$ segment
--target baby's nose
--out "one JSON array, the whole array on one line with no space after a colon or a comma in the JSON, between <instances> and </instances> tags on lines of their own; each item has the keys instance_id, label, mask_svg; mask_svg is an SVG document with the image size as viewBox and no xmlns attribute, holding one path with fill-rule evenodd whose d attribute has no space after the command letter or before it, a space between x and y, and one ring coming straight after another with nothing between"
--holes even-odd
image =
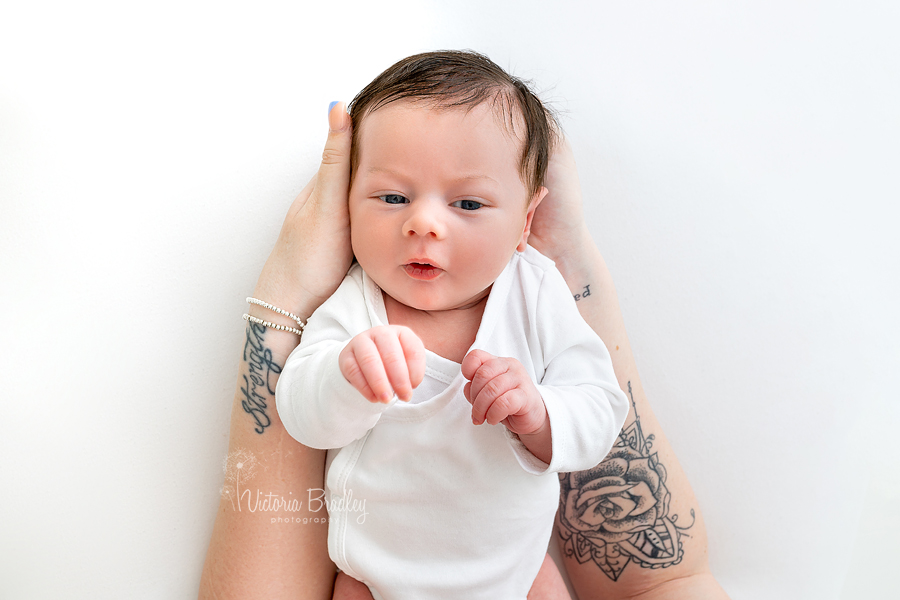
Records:
<instances>
[{"instance_id":1,"label":"baby's nose","mask_svg":"<svg viewBox=\"0 0 900 600\"><path fill-rule=\"evenodd\" d=\"M431 200L420 199L414 202L410 208L409 217L404 225L404 232L408 235L414 235L434 237L439 239L444 237L446 233L446 229L444 215L439 202Z\"/></svg>"}]
</instances>

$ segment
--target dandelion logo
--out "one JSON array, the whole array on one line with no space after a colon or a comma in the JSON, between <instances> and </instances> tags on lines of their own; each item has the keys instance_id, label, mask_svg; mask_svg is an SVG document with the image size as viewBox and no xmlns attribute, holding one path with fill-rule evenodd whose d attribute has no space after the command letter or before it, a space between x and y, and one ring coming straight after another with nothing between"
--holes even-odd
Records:
<instances>
[{"instance_id":1,"label":"dandelion logo","mask_svg":"<svg viewBox=\"0 0 900 600\"><path fill-rule=\"evenodd\" d=\"M256 473L259 464L255 456L250 452L244 449L237 449L228 454L223 464L223 469L225 473L225 484L222 489L222 496L230 500L233 508L239 508L235 506L235 500L240 498L240 486L251 480Z\"/></svg>"},{"instance_id":2,"label":"dandelion logo","mask_svg":"<svg viewBox=\"0 0 900 600\"><path fill-rule=\"evenodd\" d=\"M223 468L225 475L225 483L221 490L221 496L229 500L234 510L241 511L246 510L250 512L265 511L280 512L284 511L293 512L300 512L303 502L291 493L286 497L273 492L265 493L258 489L252 490L247 487L247 483L251 481L257 473L258 469L266 467L260 463L252 452L244 449L236 449L228 454L223 463ZM298 518L297 522L307 522L309 518Z\"/></svg>"}]
</instances>

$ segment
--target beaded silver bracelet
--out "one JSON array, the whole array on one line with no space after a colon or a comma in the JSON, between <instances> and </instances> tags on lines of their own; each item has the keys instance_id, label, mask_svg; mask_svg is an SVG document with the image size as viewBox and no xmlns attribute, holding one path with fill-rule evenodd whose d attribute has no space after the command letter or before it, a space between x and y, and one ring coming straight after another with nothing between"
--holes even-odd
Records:
<instances>
[{"instance_id":1,"label":"beaded silver bracelet","mask_svg":"<svg viewBox=\"0 0 900 600\"><path fill-rule=\"evenodd\" d=\"M302 331L296 328L273 323L249 315L245 313L243 316L244 320L267 327L273 328L277 330L290 332L300 336L302 335Z\"/></svg>"},{"instance_id":2,"label":"beaded silver bracelet","mask_svg":"<svg viewBox=\"0 0 900 600\"><path fill-rule=\"evenodd\" d=\"M258 299L251 297L246 297L246 302L257 305L292 319L297 323L300 330L304 330L305 323L297 316L285 310Z\"/></svg>"}]
</instances>

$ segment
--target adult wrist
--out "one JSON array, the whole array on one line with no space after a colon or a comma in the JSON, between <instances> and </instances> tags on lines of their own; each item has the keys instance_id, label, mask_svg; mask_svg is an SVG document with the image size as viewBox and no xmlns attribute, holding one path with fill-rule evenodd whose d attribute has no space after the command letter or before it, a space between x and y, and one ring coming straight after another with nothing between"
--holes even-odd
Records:
<instances>
[{"instance_id":1,"label":"adult wrist","mask_svg":"<svg viewBox=\"0 0 900 600\"><path fill-rule=\"evenodd\" d=\"M250 321L247 325L252 328L264 327L265 329L255 329L258 333L264 331L265 343L267 350L271 351L275 363L283 365L288 355L299 345L302 333L297 321L288 316L266 307L251 302L244 317L245 321ZM257 286L252 298L263 301L267 304L280 309L287 305L278 300L270 302L261 298L269 288ZM306 316L301 316L287 309L282 309L302 319L305 325ZM269 297L275 298L279 296L271 295Z\"/></svg>"},{"instance_id":2,"label":"adult wrist","mask_svg":"<svg viewBox=\"0 0 900 600\"><path fill-rule=\"evenodd\" d=\"M311 295L300 283L294 283L290 277L284 276L279 277L265 268L259 279L252 295L253 297L278 307L298 317L305 322L324 300ZM274 313L262 307L253 305L248 313L254 316L260 316L260 312L273 317L270 322L296 326L296 322L286 316Z\"/></svg>"}]
</instances>

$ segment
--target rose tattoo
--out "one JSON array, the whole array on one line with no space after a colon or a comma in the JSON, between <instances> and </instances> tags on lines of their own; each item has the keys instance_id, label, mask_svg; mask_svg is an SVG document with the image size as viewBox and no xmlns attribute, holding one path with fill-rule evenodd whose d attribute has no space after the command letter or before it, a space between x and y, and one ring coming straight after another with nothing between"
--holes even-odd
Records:
<instances>
[{"instance_id":1,"label":"rose tattoo","mask_svg":"<svg viewBox=\"0 0 900 600\"><path fill-rule=\"evenodd\" d=\"M644 437L632 395L632 403L636 418L634 423L620 432L618 440L603 462L590 470L560 475L561 491L559 516L560 534L565 541L564 550L567 556L574 557L581 563L592 560L612 579L616 580L631 560L647 568L663 568L680 563L683 554L680 532L690 528L676 526L677 515L669 516L670 493L665 485L666 472L655 453L651 453L654 436ZM631 396L630 381L627 387Z\"/></svg>"}]
</instances>

